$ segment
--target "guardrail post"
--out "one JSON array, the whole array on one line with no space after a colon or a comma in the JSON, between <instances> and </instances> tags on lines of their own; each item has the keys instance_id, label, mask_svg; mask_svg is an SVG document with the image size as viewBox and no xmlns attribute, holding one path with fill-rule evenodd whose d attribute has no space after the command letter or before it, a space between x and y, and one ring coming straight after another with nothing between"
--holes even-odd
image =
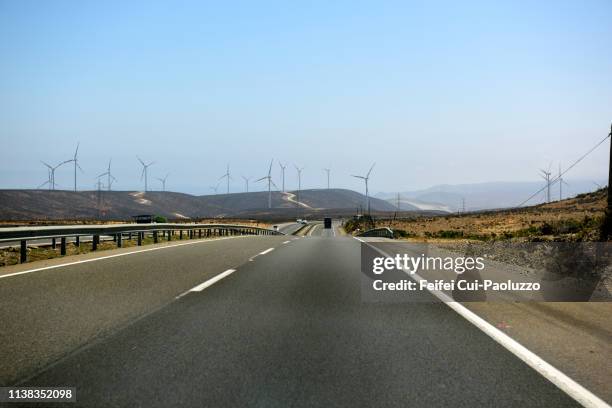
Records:
<instances>
[{"instance_id":1,"label":"guardrail post","mask_svg":"<svg viewBox=\"0 0 612 408\"><path fill-rule=\"evenodd\" d=\"M142 237L143 233L141 232L136 233L138 234L137 239L137 244L138 246L142 246Z\"/></svg>"},{"instance_id":2,"label":"guardrail post","mask_svg":"<svg viewBox=\"0 0 612 408\"><path fill-rule=\"evenodd\" d=\"M56 238L52 238L52 249L56 249Z\"/></svg>"},{"instance_id":3,"label":"guardrail post","mask_svg":"<svg viewBox=\"0 0 612 408\"><path fill-rule=\"evenodd\" d=\"M118 248L121 248L122 246L122 233L118 233L117 235L116 233L116 243Z\"/></svg>"},{"instance_id":4,"label":"guardrail post","mask_svg":"<svg viewBox=\"0 0 612 408\"><path fill-rule=\"evenodd\" d=\"M25 263L27 260L27 241L25 240L21 240L20 245L20 263Z\"/></svg>"},{"instance_id":5,"label":"guardrail post","mask_svg":"<svg viewBox=\"0 0 612 408\"><path fill-rule=\"evenodd\" d=\"M168 241L171 241L172 240L172 236L173 232L172 230L168 230L167 233Z\"/></svg>"},{"instance_id":6,"label":"guardrail post","mask_svg":"<svg viewBox=\"0 0 612 408\"><path fill-rule=\"evenodd\" d=\"M179 239L182 240L183 238L183 230L179 230Z\"/></svg>"},{"instance_id":7,"label":"guardrail post","mask_svg":"<svg viewBox=\"0 0 612 408\"><path fill-rule=\"evenodd\" d=\"M130 231L128 234L128 240L130 240L131 242L132 238L132 234Z\"/></svg>"},{"instance_id":8,"label":"guardrail post","mask_svg":"<svg viewBox=\"0 0 612 408\"><path fill-rule=\"evenodd\" d=\"M99 241L99 235L93 235L92 242L92 251L96 251Z\"/></svg>"},{"instance_id":9,"label":"guardrail post","mask_svg":"<svg viewBox=\"0 0 612 408\"><path fill-rule=\"evenodd\" d=\"M153 231L153 241L154 243L158 243L158 231Z\"/></svg>"},{"instance_id":10,"label":"guardrail post","mask_svg":"<svg viewBox=\"0 0 612 408\"><path fill-rule=\"evenodd\" d=\"M193 239L194 236L193 229L190 229L189 232L189 239Z\"/></svg>"},{"instance_id":11,"label":"guardrail post","mask_svg":"<svg viewBox=\"0 0 612 408\"><path fill-rule=\"evenodd\" d=\"M202 238L202 231L200 228L198 231L198 238Z\"/></svg>"},{"instance_id":12,"label":"guardrail post","mask_svg":"<svg viewBox=\"0 0 612 408\"><path fill-rule=\"evenodd\" d=\"M76 247L80 247L80 236L77 235L75 238L75 245Z\"/></svg>"},{"instance_id":13,"label":"guardrail post","mask_svg":"<svg viewBox=\"0 0 612 408\"><path fill-rule=\"evenodd\" d=\"M60 254L62 255L66 255L66 237L61 237L60 250Z\"/></svg>"}]
</instances>

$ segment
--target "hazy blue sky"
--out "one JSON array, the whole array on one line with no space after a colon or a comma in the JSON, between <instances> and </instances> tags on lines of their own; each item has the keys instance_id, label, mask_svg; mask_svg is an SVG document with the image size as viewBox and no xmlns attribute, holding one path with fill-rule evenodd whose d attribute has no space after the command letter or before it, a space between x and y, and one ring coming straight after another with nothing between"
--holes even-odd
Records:
<instances>
[{"instance_id":1,"label":"hazy blue sky","mask_svg":"<svg viewBox=\"0 0 612 408\"><path fill-rule=\"evenodd\" d=\"M363 185L348 174L365 172L373 160L378 163L372 177L372 192L409 190L436 184L504 180L536 180L538 167L568 163L606 135L612 120L612 1L403 1L213 2L0 1L0 188L34 188L48 177L39 160L57 162L70 157L78 140L81 144L81 164L86 173L79 176L79 188L93 188L95 176L103 171L112 156L119 189L142 189L136 154L158 163L151 168L152 178L169 172L168 189L204 194L222 174L229 160L234 177L232 191L244 189L240 175L263 177L271 158L304 166L303 187L323 187L325 175L321 168L331 166L333 186L361 189ZM568 177L602 179L607 173L607 144ZM71 187L71 169L58 170L57 183ZM294 168L287 173L287 186L297 186ZM275 181L279 183L279 169L275 163Z\"/></svg>"}]
</instances>

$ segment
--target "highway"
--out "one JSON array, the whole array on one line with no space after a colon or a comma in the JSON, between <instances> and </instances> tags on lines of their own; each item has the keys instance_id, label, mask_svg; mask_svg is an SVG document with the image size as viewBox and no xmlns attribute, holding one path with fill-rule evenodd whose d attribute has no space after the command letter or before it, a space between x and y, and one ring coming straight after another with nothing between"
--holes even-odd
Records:
<instances>
[{"instance_id":1,"label":"highway","mask_svg":"<svg viewBox=\"0 0 612 408\"><path fill-rule=\"evenodd\" d=\"M88 256L67 258L46 263L54 268L37 270L30 263L0 270L0 318L4 327L0 334L0 381L1 385L72 386L77 388L77 402L65 406L146 407L219 407L234 406L273 407L378 407L434 406L559 407L579 406L575 400L453 310L431 296L428 302L364 302L360 269L361 242L341 234L336 223L331 231L316 223L306 236L255 236L161 244L140 249L124 248ZM282 226L286 231L296 226Z\"/></svg>"}]
</instances>

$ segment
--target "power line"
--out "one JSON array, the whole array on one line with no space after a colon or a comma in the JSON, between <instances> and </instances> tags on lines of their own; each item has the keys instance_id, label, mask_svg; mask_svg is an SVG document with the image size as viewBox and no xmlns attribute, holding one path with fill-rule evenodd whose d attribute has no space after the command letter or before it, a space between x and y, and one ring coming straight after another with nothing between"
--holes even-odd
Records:
<instances>
[{"instance_id":1,"label":"power line","mask_svg":"<svg viewBox=\"0 0 612 408\"><path fill-rule=\"evenodd\" d=\"M549 187L549 185L556 183L561 177L574 167L591 153L598 147L602 144L609 138L612 136L612 132L611 132L593 147L574 162L566 169L562 172L556 177L552 179L549 183L537 191L528 198L519 204L517 207L521 207L522 206L536 196Z\"/></svg>"}]
</instances>

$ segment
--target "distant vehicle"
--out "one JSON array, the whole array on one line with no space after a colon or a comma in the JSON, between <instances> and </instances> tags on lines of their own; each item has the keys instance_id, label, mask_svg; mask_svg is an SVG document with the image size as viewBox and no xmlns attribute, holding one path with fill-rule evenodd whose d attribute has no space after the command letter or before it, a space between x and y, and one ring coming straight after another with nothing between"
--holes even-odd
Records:
<instances>
[{"instance_id":1,"label":"distant vehicle","mask_svg":"<svg viewBox=\"0 0 612 408\"><path fill-rule=\"evenodd\" d=\"M273 228L274 231L278 231L279 228L278 225L274 225Z\"/></svg>"},{"instance_id":2,"label":"distant vehicle","mask_svg":"<svg viewBox=\"0 0 612 408\"><path fill-rule=\"evenodd\" d=\"M296 221L297 223L306 225L308 222L304 219L297 219Z\"/></svg>"},{"instance_id":3,"label":"distant vehicle","mask_svg":"<svg viewBox=\"0 0 612 408\"><path fill-rule=\"evenodd\" d=\"M325 217L324 220L324 228L327 229L331 229L332 227L332 219L329 217Z\"/></svg>"},{"instance_id":4,"label":"distant vehicle","mask_svg":"<svg viewBox=\"0 0 612 408\"><path fill-rule=\"evenodd\" d=\"M308 223L308 221L306 219L302 219L301 222L302 224L307 225Z\"/></svg>"}]
</instances>

